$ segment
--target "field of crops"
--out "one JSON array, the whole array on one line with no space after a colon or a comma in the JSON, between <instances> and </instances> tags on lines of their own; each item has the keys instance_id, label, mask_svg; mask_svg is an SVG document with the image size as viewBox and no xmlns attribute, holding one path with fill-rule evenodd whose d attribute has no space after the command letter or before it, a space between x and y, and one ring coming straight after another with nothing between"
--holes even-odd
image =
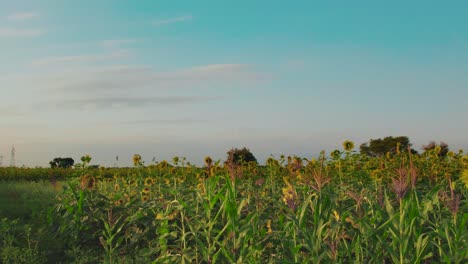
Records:
<instances>
[{"instance_id":1,"label":"field of crops","mask_svg":"<svg viewBox=\"0 0 468 264\"><path fill-rule=\"evenodd\" d=\"M16 219L0 213L0 247L1 263L243 263L468 263L468 157L461 152L440 157L435 149L418 156L403 151L379 157L370 157L358 154L345 146L346 150L325 154L309 159L294 157L269 158L262 167L254 163L240 164L214 162L208 157L203 167L188 165L180 158L143 167L136 156L134 168L71 169L67 170L2 168L0 174L2 194L14 189L14 185L28 184L30 190L50 188L50 192L36 195L51 203L24 213L31 219ZM5 197L3 201L20 201L25 191L24 187Z\"/></svg>"}]
</instances>

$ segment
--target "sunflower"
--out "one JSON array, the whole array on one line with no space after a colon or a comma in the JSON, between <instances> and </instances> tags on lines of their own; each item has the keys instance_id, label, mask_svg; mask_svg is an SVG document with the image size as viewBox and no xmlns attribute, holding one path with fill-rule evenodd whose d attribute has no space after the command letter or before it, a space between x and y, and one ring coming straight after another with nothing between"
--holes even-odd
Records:
<instances>
[{"instance_id":1,"label":"sunflower","mask_svg":"<svg viewBox=\"0 0 468 264\"><path fill-rule=\"evenodd\" d=\"M315 166L317 163L317 159L315 158L311 158L310 162L309 160L308 162L308 166Z\"/></svg>"},{"instance_id":2,"label":"sunflower","mask_svg":"<svg viewBox=\"0 0 468 264\"><path fill-rule=\"evenodd\" d=\"M272 233L271 223L271 219L268 219L267 222L267 229L268 231L266 232L271 233Z\"/></svg>"},{"instance_id":3,"label":"sunflower","mask_svg":"<svg viewBox=\"0 0 468 264\"><path fill-rule=\"evenodd\" d=\"M144 195L141 197L141 201L143 202L147 202L149 199L150 198L146 195Z\"/></svg>"},{"instance_id":4,"label":"sunflower","mask_svg":"<svg viewBox=\"0 0 468 264\"><path fill-rule=\"evenodd\" d=\"M272 157L269 157L265 162L266 165L273 166L277 164L278 162L277 160Z\"/></svg>"},{"instance_id":5,"label":"sunflower","mask_svg":"<svg viewBox=\"0 0 468 264\"><path fill-rule=\"evenodd\" d=\"M397 142L396 147L396 154L399 155L400 154L400 150L401 144L400 142Z\"/></svg>"},{"instance_id":6,"label":"sunflower","mask_svg":"<svg viewBox=\"0 0 468 264\"><path fill-rule=\"evenodd\" d=\"M286 187L282 189L282 194L283 192L282 198L283 202L290 208L294 210L297 206L298 205L296 199L297 201L297 194L295 189L289 182L285 180L286 184Z\"/></svg>"},{"instance_id":7,"label":"sunflower","mask_svg":"<svg viewBox=\"0 0 468 264\"><path fill-rule=\"evenodd\" d=\"M141 155L137 154L134 154L132 159L133 159L134 166L136 166L140 165L141 157L142 159Z\"/></svg>"},{"instance_id":8,"label":"sunflower","mask_svg":"<svg viewBox=\"0 0 468 264\"><path fill-rule=\"evenodd\" d=\"M144 182L144 185L147 186L151 186L153 183L152 179L149 177L147 177Z\"/></svg>"},{"instance_id":9,"label":"sunflower","mask_svg":"<svg viewBox=\"0 0 468 264\"><path fill-rule=\"evenodd\" d=\"M335 210L333 210L333 216L335 217L336 221L340 221L340 217L339 213Z\"/></svg>"},{"instance_id":10,"label":"sunflower","mask_svg":"<svg viewBox=\"0 0 468 264\"><path fill-rule=\"evenodd\" d=\"M92 176L88 174L84 175L80 178L80 184L82 189L90 189L94 188L95 184L95 178Z\"/></svg>"},{"instance_id":11,"label":"sunflower","mask_svg":"<svg viewBox=\"0 0 468 264\"><path fill-rule=\"evenodd\" d=\"M119 191L120 190L120 186L117 184L115 184L114 189L115 191Z\"/></svg>"},{"instance_id":12,"label":"sunflower","mask_svg":"<svg viewBox=\"0 0 468 264\"><path fill-rule=\"evenodd\" d=\"M207 167L208 165L208 167L212 165L213 161L211 157L210 156L206 156L204 159L204 161L206 165Z\"/></svg>"},{"instance_id":13,"label":"sunflower","mask_svg":"<svg viewBox=\"0 0 468 264\"><path fill-rule=\"evenodd\" d=\"M343 142L343 147L345 151L349 152L353 150L355 146L354 144L355 143L349 140L347 140Z\"/></svg>"},{"instance_id":14,"label":"sunflower","mask_svg":"<svg viewBox=\"0 0 468 264\"><path fill-rule=\"evenodd\" d=\"M157 213L155 217L155 219L160 220L162 220L164 217L165 216L161 213Z\"/></svg>"},{"instance_id":15,"label":"sunflower","mask_svg":"<svg viewBox=\"0 0 468 264\"><path fill-rule=\"evenodd\" d=\"M158 165L160 168L164 169L168 167L168 162L166 160L162 160Z\"/></svg>"},{"instance_id":16,"label":"sunflower","mask_svg":"<svg viewBox=\"0 0 468 264\"><path fill-rule=\"evenodd\" d=\"M462 173L461 177L460 178L467 188L468 188L468 169L465 169Z\"/></svg>"},{"instance_id":17,"label":"sunflower","mask_svg":"<svg viewBox=\"0 0 468 264\"><path fill-rule=\"evenodd\" d=\"M148 187L145 187L142 191L142 193L147 194L151 191L150 190Z\"/></svg>"},{"instance_id":18,"label":"sunflower","mask_svg":"<svg viewBox=\"0 0 468 264\"><path fill-rule=\"evenodd\" d=\"M464 155L461 159L463 164L467 166L468 166L468 155Z\"/></svg>"},{"instance_id":19,"label":"sunflower","mask_svg":"<svg viewBox=\"0 0 468 264\"><path fill-rule=\"evenodd\" d=\"M87 155L83 156L82 158L81 156L81 161L86 164L90 162L92 158L91 157L88 153Z\"/></svg>"},{"instance_id":20,"label":"sunflower","mask_svg":"<svg viewBox=\"0 0 468 264\"><path fill-rule=\"evenodd\" d=\"M177 216L178 212L179 211L173 211L167 218L169 219L167 220L172 220Z\"/></svg>"},{"instance_id":21,"label":"sunflower","mask_svg":"<svg viewBox=\"0 0 468 264\"><path fill-rule=\"evenodd\" d=\"M335 150L331 152L330 155L333 159L337 159L340 158L341 154L341 152L339 150Z\"/></svg>"}]
</instances>

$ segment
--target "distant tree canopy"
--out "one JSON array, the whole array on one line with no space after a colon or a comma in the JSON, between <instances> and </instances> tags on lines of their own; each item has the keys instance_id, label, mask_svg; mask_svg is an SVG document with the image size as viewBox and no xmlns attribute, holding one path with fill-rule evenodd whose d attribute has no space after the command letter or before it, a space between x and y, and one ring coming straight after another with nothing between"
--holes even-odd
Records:
<instances>
[{"instance_id":1,"label":"distant tree canopy","mask_svg":"<svg viewBox=\"0 0 468 264\"><path fill-rule=\"evenodd\" d=\"M438 144L434 141L432 141L428 144L423 146L422 148L424 151L425 152L433 150L437 148L439 158L440 157L445 157L449 151L449 148L447 143L443 142L441 142Z\"/></svg>"},{"instance_id":2,"label":"distant tree canopy","mask_svg":"<svg viewBox=\"0 0 468 264\"><path fill-rule=\"evenodd\" d=\"M395 154L397 151L397 145L399 145L399 151L406 151L411 145L409 140L407 136L402 136L394 137L390 136L382 139L371 139L370 142L362 144L360 147L361 154L365 154L373 157L385 155L387 153ZM418 152L411 148L411 152L415 154Z\"/></svg>"},{"instance_id":3,"label":"distant tree canopy","mask_svg":"<svg viewBox=\"0 0 468 264\"><path fill-rule=\"evenodd\" d=\"M227 163L231 162L235 164L240 164L244 162L253 162L257 163L257 161L253 154L252 154L250 150L245 147L241 149L234 148L236 149L232 149L227 152L227 156L228 156L226 161Z\"/></svg>"},{"instance_id":4,"label":"distant tree canopy","mask_svg":"<svg viewBox=\"0 0 468 264\"><path fill-rule=\"evenodd\" d=\"M73 166L74 164L74 160L71 158L62 158L58 157L60 158L55 158L51 161L49 163L51 167L52 168L69 168Z\"/></svg>"}]
</instances>

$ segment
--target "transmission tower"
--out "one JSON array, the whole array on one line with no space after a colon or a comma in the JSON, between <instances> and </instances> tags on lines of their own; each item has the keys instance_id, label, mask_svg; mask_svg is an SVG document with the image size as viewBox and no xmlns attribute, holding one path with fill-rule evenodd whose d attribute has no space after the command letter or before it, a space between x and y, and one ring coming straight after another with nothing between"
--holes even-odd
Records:
<instances>
[{"instance_id":1,"label":"transmission tower","mask_svg":"<svg viewBox=\"0 0 468 264\"><path fill-rule=\"evenodd\" d=\"M15 157L16 151L14 146L13 144L11 151L10 163L10 167L15 167L16 165L16 161Z\"/></svg>"},{"instance_id":2,"label":"transmission tower","mask_svg":"<svg viewBox=\"0 0 468 264\"><path fill-rule=\"evenodd\" d=\"M0 168L2 166L3 162L3 155L0 155Z\"/></svg>"}]
</instances>

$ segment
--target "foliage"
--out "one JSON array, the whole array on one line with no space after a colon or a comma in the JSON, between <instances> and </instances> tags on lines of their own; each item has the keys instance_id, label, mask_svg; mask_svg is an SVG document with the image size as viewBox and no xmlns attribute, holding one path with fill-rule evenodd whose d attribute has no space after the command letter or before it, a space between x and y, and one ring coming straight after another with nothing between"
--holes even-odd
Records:
<instances>
[{"instance_id":1,"label":"foliage","mask_svg":"<svg viewBox=\"0 0 468 264\"><path fill-rule=\"evenodd\" d=\"M449 151L449 148L447 143L443 142L441 142L438 144L434 141L432 141L425 145L421 148L425 151L423 152L433 151L437 152L437 154L441 157L446 157Z\"/></svg>"},{"instance_id":2,"label":"foliage","mask_svg":"<svg viewBox=\"0 0 468 264\"><path fill-rule=\"evenodd\" d=\"M390 136L383 139L371 139L369 143L363 143L360 147L361 154L366 154L366 155L374 157L386 155L387 153L394 154L400 151L406 151L411 145L408 137L404 136L394 137ZM410 149L413 154L418 153L414 149Z\"/></svg>"},{"instance_id":3,"label":"foliage","mask_svg":"<svg viewBox=\"0 0 468 264\"><path fill-rule=\"evenodd\" d=\"M227 158L226 162L227 164L231 163L239 165L239 164L252 162L257 163L257 161L253 154L252 154L250 150L245 147L241 148L243 149L234 148L228 151L227 154Z\"/></svg>"},{"instance_id":4,"label":"foliage","mask_svg":"<svg viewBox=\"0 0 468 264\"><path fill-rule=\"evenodd\" d=\"M73 159L68 157L69 158L63 158L57 157L59 158L55 158L51 161L49 163L52 169L53 168L70 168L74 165L74 161Z\"/></svg>"}]
</instances>

